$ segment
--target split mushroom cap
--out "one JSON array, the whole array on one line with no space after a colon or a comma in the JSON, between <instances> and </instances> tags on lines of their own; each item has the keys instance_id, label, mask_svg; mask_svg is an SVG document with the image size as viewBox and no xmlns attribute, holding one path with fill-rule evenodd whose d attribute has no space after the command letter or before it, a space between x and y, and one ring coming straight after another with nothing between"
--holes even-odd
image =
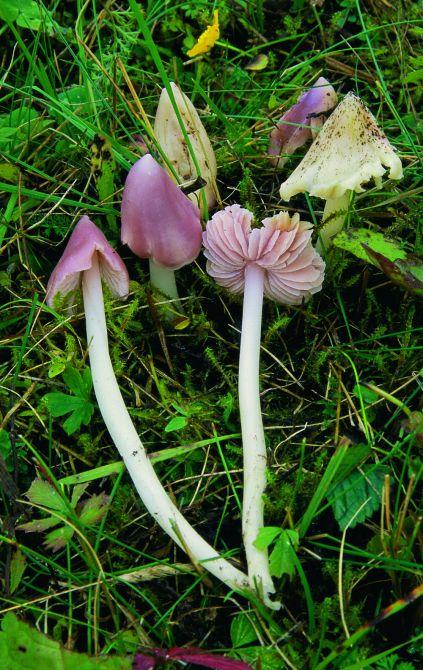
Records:
<instances>
[{"instance_id":1,"label":"split mushroom cap","mask_svg":"<svg viewBox=\"0 0 423 670\"><path fill-rule=\"evenodd\" d=\"M201 176L207 183L204 187L208 207L212 207L216 201L216 187L217 165L215 155L210 140L197 111L192 102L174 82L170 83L177 107L182 119L200 170ZM167 90L163 87L155 117L154 132L159 143L180 178L184 183L197 179L197 172L191 155ZM199 196L195 193L191 193L189 199L196 203Z\"/></svg>"},{"instance_id":2,"label":"split mushroom cap","mask_svg":"<svg viewBox=\"0 0 423 670\"><path fill-rule=\"evenodd\" d=\"M171 270L175 270L193 261L200 251L202 231L199 209L185 196L165 171L150 154L146 154L133 165L128 174L123 192L121 213L122 221L121 238L123 243L127 244L135 254L142 258L150 258L157 265Z\"/></svg>"},{"instance_id":3,"label":"split mushroom cap","mask_svg":"<svg viewBox=\"0 0 423 670\"><path fill-rule=\"evenodd\" d=\"M323 126L325 119L324 114L337 105L337 95L334 89L324 77L320 77L311 88L306 91L299 97L297 102L280 118L270 135L269 148L268 152L275 167L281 169L287 160L287 155L293 154L296 149L300 147L306 142L316 136L316 131Z\"/></svg>"},{"instance_id":4,"label":"split mushroom cap","mask_svg":"<svg viewBox=\"0 0 423 670\"><path fill-rule=\"evenodd\" d=\"M273 217L264 219L262 228L251 229L253 214L237 205L232 205L215 214L209 222L203 235L204 253L208 260L207 271L218 283L234 293L242 293L244 289L246 267L254 263L264 270L264 295L280 303L293 305L300 304L322 288L325 263L311 245L312 224L301 221L299 215L295 213L291 218L287 212L282 212Z\"/></svg>"},{"instance_id":5,"label":"split mushroom cap","mask_svg":"<svg viewBox=\"0 0 423 670\"><path fill-rule=\"evenodd\" d=\"M48 282L47 289L47 304L53 307L55 296L59 294L65 296L74 292L80 288L82 273L92 267L94 254L97 254L100 273L103 280L116 297L125 298L129 292L129 279L127 270L123 262L115 250L110 245L101 231L87 216L83 216L76 225L69 239L66 247Z\"/></svg>"},{"instance_id":6,"label":"split mushroom cap","mask_svg":"<svg viewBox=\"0 0 423 670\"><path fill-rule=\"evenodd\" d=\"M364 190L363 185L373 179L378 183L388 167L390 179L400 179L402 175L401 161L385 135L379 128L374 117L360 99L350 92L337 107L326 122L303 159L291 175L280 187L281 198L286 201L298 193L307 192L311 195L326 199L339 198L348 190L359 192Z\"/></svg>"}]
</instances>

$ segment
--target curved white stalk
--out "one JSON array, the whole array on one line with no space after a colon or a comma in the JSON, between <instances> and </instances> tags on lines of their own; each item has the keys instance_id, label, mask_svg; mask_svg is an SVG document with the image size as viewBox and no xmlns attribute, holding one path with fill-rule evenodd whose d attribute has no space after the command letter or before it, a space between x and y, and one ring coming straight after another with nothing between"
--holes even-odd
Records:
<instances>
[{"instance_id":1,"label":"curved white stalk","mask_svg":"<svg viewBox=\"0 0 423 670\"><path fill-rule=\"evenodd\" d=\"M200 565L233 589L240 591L248 589L248 581L246 575L225 560L195 531L172 502L160 482L150 462L125 405L110 360L101 281L98 265L97 253L95 254L91 268L83 273L82 287L86 319L86 326L90 363L94 388L99 407L107 428L123 460L135 486L146 508L163 529L189 556L194 564Z\"/></svg>"},{"instance_id":2,"label":"curved white stalk","mask_svg":"<svg viewBox=\"0 0 423 670\"><path fill-rule=\"evenodd\" d=\"M323 225L319 232L319 238L316 244L316 251L321 255L332 246L332 238L342 230L348 211L351 191L347 190L340 198L331 198L326 201L323 213L322 221Z\"/></svg>"},{"instance_id":3,"label":"curved white stalk","mask_svg":"<svg viewBox=\"0 0 423 670\"><path fill-rule=\"evenodd\" d=\"M149 260L150 278L152 286L159 290L164 295L172 299L177 300L179 299L178 291L177 289L174 270L169 269L158 265L150 258Z\"/></svg>"},{"instance_id":4,"label":"curved white stalk","mask_svg":"<svg viewBox=\"0 0 423 670\"><path fill-rule=\"evenodd\" d=\"M264 272L257 264L246 266L239 368L239 401L242 435L244 467L244 485L242 522L243 528L243 537L247 560L250 585L259 591L267 605L274 609L279 609L280 603L271 601L269 597L275 590L270 572L267 551L258 549L253 544L264 521L264 507L263 496L266 485L266 451L260 401L259 384L259 368Z\"/></svg>"}]
</instances>

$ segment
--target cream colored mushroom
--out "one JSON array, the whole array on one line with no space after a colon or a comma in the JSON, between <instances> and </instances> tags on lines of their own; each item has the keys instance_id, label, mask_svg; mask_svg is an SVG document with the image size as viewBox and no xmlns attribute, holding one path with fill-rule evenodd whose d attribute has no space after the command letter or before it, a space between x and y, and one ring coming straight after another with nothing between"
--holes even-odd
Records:
<instances>
[{"instance_id":1,"label":"cream colored mushroom","mask_svg":"<svg viewBox=\"0 0 423 670\"><path fill-rule=\"evenodd\" d=\"M401 179L403 175L401 161L385 135L378 126L375 119L359 97L350 92L337 107L326 122L303 159L287 180L283 182L280 188L281 198L286 201L298 193L305 192L326 200L323 216L323 223L327 221L321 230L317 250L328 249L331 245L332 238L341 230L347 214L351 193L364 191L363 185L373 179L379 188L381 184L381 178L389 168L389 179Z\"/></svg>"},{"instance_id":2,"label":"cream colored mushroom","mask_svg":"<svg viewBox=\"0 0 423 670\"><path fill-rule=\"evenodd\" d=\"M170 82L171 89L198 165L200 175L198 173L167 90L163 88L156 113L154 127L154 133L163 150L174 167L182 182L189 182L200 176L205 180L204 192L208 208L213 207L219 197L216 183L217 167L215 155L209 138L196 109L190 100L174 82ZM197 191L187 196L204 211L202 204L201 191Z\"/></svg>"}]
</instances>

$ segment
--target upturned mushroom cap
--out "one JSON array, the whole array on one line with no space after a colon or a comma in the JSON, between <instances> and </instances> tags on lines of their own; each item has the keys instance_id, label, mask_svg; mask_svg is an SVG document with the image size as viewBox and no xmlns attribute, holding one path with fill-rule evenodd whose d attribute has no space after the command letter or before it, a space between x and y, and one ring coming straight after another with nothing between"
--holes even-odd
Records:
<instances>
[{"instance_id":1,"label":"upturned mushroom cap","mask_svg":"<svg viewBox=\"0 0 423 670\"><path fill-rule=\"evenodd\" d=\"M82 273L91 268L94 254L98 254L99 267L102 279L116 297L125 298L129 291L129 279L127 270L119 255L110 245L104 235L94 223L87 216L83 216L76 225L69 239L65 249L48 282L47 289L47 304L53 307L55 295L67 296L80 288Z\"/></svg>"},{"instance_id":2,"label":"upturned mushroom cap","mask_svg":"<svg viewBox=\"0 0 423 670\"><path fill-rule=\"evenodd\" d=\"M208 260L207 271L218 283L234 293L242 293L244 289L246 266L254 262L264 270L264 292L266 296L284 304L300 304L321 289L324 275L324 262L311 245L311 224L301 221L299 215L295 214L291 218L287 212L282 212L273 217L264 219L262 227L251 230L252 213L238 205L232 205L216 213L208 223L203 235L204 253Z\"/></svg>"},{"instance_id":3,"label":"upturned mushroom cap","mask_svg":"<svg viewBox=\"0 0 423 670\"><path fill-rule=\"evenodd\" d=\"M326 199L341 197L348 190L363 192L363 185L373 179L378 183L388 167L390 179L402 179L402 164L387 138L377 125L376 121L371 113L359 98L350 92L337 107L326 122L303 159L291 175L280 187L281 198L287 202L294 194L304 192Z\"/></svg>"},{"instance_id":4,"label":"upturned mushroom cap","mask_svg":"<svg viewBox=\"0 0 423 670\"><path fill-rule=\"evenodd\" d=\"M268 152L275 167L281 169L287 160L287 156L291 154L309 140L315 137L317 129L322 127L325 121L324 113L333 108L337 102L337 95L334 89L324 77L320 77L313 86L301 95L298 100L279 120L271 133Z\"/></svg>"},{"instance_id":5,"label":"upturned mushroom cap","mask_svg":"<svg viewBox=\"0 0 423 670\"><path fill-rule=\"evenodd\" d=\"M208 207L212 207L216 201L216 188L215 183L217 172L217 167L215 155L210 140L197 111L191 101L174 82L170 83L175 100L198 163L202 177L206 182L205 191ZM195 166L167 91L163 87L155 117L154 130L156 137L167 157L174 167L177 174L183 182L195 180L197 176ZM189 195L192 201L197 204L199 200L198 191Z\"/></svg>"},{"instance_id":6,"label":"upturned mushroom cap","mask_svg":"<svg viewBox=\"0 0 423 670\"><path fill-rule=\"evenodd\" d=\"M146 154L134 164L128 174L123 192L121 214L122 221L121 236L122 242L128 245L135 254L142 258L150 258L159 266L175 270L193 261L200 251L202 232L199 209L188 199L150 154Z\"/></svg>"}]
</instances>

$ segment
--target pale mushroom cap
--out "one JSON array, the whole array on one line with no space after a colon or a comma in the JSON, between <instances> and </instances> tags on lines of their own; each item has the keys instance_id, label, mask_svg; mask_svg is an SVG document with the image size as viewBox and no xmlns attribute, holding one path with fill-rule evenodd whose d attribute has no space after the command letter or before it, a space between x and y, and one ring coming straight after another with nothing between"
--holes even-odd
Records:
<instances>
[{"instance_id":1,"label":"pale mushroom cap","mask_svg":"<svg viewBox=\"0 0 423 670\"><path fill-rule=\"evenodd\" d=\"M142 258L151 258L157 265L175 270L191 262L197 257L201 247L202 230L199 210L183 193L150 154L146 154L133 165L127 176L123 193L121 215L122 221L121 236L122 242L128 245L135 254Z\"/></svg>"},{"instance_id":2,"label":"pale mushroom cap","mask_svg":"<svg viewBox=\"0 0 423 670\"><path fill-rule=\"evenodd\" d=\"M158 141L182 182L188 182L196 179L197 175L196 169L168 94L167 90L163 87L155 117L154 131ZM202 178L207 182L204 188L206 196L208 207L212 207L216 201L216 194L215 183L217 172L217 167L215 155L210 140L197 111L191 101L174 82L170 82L175 101L183 121L199 166ZM189 198L197 204L198 200L196 193L191 193Z\"/></svg>"},{"instance_id":3,"label":"pale mushroom cap","mask_svg":"<svg viewBox=\"0 0 423 670\"><path fill-rule=\"evenodd\" d=\"M66 247L48 282L47 289L47 304L52 307L56 295L66 296L79 289L81 284L82 272L91 268L94 254L97 252L100 272L102 279L116 297L125 298L129 292L129 279L126 267L120 257L108 242L104 235L94 223L87 216L83 216L76 225L69 239Z\"/></svg>"},{"instance_id":4,"label":"pale mushroom cap","mask_svg":"<svg viewBox=\"0 0 423 670\"><path fill-rule=\"evenodd\" d=\"M287 202L294 194L303 192L326 199L341 197L348 190L359 192L364 190L363 185L373 179L378 182L388 167L390 179L402 179L402 163L384 134L379 128L372 114L358 97L352 93L348 93L326 122L303 159L291 175L280 187L281 198Z\"/></svg>"},{"instance_id":5,"label":"pale mushroom cap","mask_svg":"<svg viewBox=\"0 0 423 670\"><path fill-rule=\"evenodd\" d=\"M234 205L216 213L208 223L203 235L204 253L207 259L207 271L218 283L234 293L242 293L244 289L246 266L255 263L264 270L264 292L266 296L284 304L300 304L321 289L324 275L324 262L311 245L311 225L300 220L298 213L291 218L287 212L282 212L275 216L264 220L261 228L251 229L252 213L238 205Z\"/></svg>"},{"instance_id":6,"label":"pale mushroom cap","mask_svg":"<svg viewBox=\"0 0 423 670\"><path fill-rule=\"evenodd\" d=\"M324 113L333 108L337 102L337 94L331 85L324 77L320 77L311 88L304 92L298 99L297 103L287 110L277 123L270 135L268 152L275 167L281 169L287 160L287 156L292 154L295 150L314 137L317 129L323 125L326 119ZM291 124L299 124L298 126Z\"/></svg>"}]
</instances>

